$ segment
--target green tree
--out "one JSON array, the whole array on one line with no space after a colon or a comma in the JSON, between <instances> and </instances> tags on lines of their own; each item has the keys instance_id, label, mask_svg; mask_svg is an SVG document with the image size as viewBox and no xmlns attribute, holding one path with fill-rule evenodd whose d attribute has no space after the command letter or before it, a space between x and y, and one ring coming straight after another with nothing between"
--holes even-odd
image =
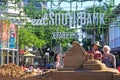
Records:
<instances>
[{"instance_id":1,"label":"green tree","mask_svg":"<svg viewBox=\"0 0 120 80\"><path fill-rule=\"evenodd\" d=\"M52 33L55 32L72 32L76 31L73 29L69 29L64 26L58 26L52 25L49 25L45 26L39 26L27 27L27 30L28 28L30 32L35 34L38 38L39 39L44 40L47 45L48 43L50 47L51 45L51 47L60 42L62 45L62 46L66 46L68 42L69 42L73 39L68 38L70 39L52 39Z\"/></svg>"},{"instance_id":2,"label":"green tree","mask_svg":"<svg viewBox=\"0 0 120 80\"><path fill-rule=\"evenodd\" d=\"M34 45L35 46L39 48L41 48L44 43L45 45L45 41L40 39L38 39L36 35L32 33L28 30L25 28L20 28L19 31L19 40L20 48L23 49L26 47L24 46L29 46L30 47Z\"/></svg>"},{"instance_id":3,"label":"green tree","mask_svg":"<svg viewBox=\"0 0 120 80\"><path fill-rule=\"evenodd\" d=\"M62 47L63 46L67 45L68 41L69 43L71 39L52 39L52 33L55 32L67 32L65 31L70 32L70 31L74 32L74 30L69 29L65 26L59 25L61 26L51 25L45 25L47 26L41 25L32 25L31 23L27 23L24 27L30 30L31 30L31 32L35 34L38 38L39 39L44 40L46 44L48 44L52 46L53 46L53 42L58 43L58 42L62 43ZM26 14L27 16L28 14L28 17L36 19L42 18L44 15L44 13L46 13L50 11L45 9L46 8L37 9L32 2L29 4L29 5L24 8L24 10ZM60 8L60 4L58 9L60 10L53 10L53 12L58 13L64 13L67 11L62 11L62 9Z\"/></svg>"}]
</instances>

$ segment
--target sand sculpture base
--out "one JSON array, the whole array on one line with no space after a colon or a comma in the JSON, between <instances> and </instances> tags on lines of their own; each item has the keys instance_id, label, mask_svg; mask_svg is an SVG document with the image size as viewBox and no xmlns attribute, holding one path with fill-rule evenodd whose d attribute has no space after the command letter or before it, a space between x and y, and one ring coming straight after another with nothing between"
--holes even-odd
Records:
<instances>
[{"instance_id":1,"label":"sand sculpture base","mask_svg":"<svg viewBox=\"0 0 120 80\"><path fill-rule=\"evenodd\" d=\"M81 47L83 46L80 46L78 42L74 41L73 43L73 47L69 50L68 51L65 56L64 63L65 64L64 68L59 70L60 71L55 71L54 73L50 73L54 75L53 76L51 80L120 80L120 74L117 69L107 68L105 64L98 60L94 60L93 57L94 59L93 55L88 55L86 51ZM49 80L48 78L47 80Z\"/></svg>"},{"instance_id":2,"label":"sand sculpture base","mask_svg":"<svg viewBox=\"0 0 120 80\"><path fill-rule=\"evenodd\" d=\"M75 71L56 71L46 74L42 76L43 78L44 76L45 80L120 80L120 76L119 78L120 75L113 73L114 72L105 71L97 70L99 71L93 70L77 70Z\"/></svg>"}]
</instances>

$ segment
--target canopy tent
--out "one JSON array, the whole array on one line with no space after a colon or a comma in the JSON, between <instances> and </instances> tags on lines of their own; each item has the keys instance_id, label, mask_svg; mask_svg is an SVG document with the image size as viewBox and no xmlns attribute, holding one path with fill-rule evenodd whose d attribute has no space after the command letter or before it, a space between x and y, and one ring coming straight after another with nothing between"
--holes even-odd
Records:
<instances>
[{"instance_id":1,"label":"canopy tent","mask_svg":"<svg viewBox=\"0 0 120 80\"><path fill-rule=\"evenodd\" d=\"M35 55L29 52L28 53L28 54L23 55L26 57L35 57Z\"/></svg>"},{"instance_id":2,"label":"canopy tent","mask_svg":"<svg viewBox=\"0 0 120 80\"><path fill-rule=\"evenodd\" d=\"M29 52L26 54L24 54L24 56L26 59L26 63L28 63L30 65L34 65L34 59L36 55L33 54Z\"/></svg>"}]
</instances>

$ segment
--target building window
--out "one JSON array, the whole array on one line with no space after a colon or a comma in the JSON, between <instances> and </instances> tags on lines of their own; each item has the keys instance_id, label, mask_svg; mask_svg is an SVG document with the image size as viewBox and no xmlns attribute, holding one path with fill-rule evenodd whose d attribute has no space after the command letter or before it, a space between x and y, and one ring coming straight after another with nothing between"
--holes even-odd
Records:
<instances>
[{"instance_id":1,"label":"building window","mask_svg":"<svg viewBox=\"0 0 120 80\"><path fill-rule=\"evenodd\" d=\"M6 2L0 2L0 5L6 5Z\"/></svg>"},{"instance_id":2,"label":"building window","mask_svg":"<svg viewBox=\"0 0 120 80\"><path fill-rule=\"evenodd\" d=\"M118 47L118 38L116 38L116 47Z\"/></svg>"},{"instance_id":3,"label":"building window","mask_svg":"<svg viewBox=\"0 0 120 80\"><path fill-rule=\"evenodd\" d=\"M119 40L118 43L119 41L118 45L120 48L120 38L119 36Z\"/></svg>"}]
</instances>

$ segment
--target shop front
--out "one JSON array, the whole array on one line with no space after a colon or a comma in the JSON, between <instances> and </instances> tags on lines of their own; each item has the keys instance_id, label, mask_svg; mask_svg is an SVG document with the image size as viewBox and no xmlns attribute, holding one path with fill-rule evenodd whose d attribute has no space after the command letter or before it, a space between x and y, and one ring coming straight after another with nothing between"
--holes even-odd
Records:
<instances>
[{"instance_id":1,"label":"shop front","mask_svg":"<svg viewBox=\"0 0 120 80\"><path fill-rule=\"evenodd\" d=\"M111 49L111 53L115 55L116 59L116 65L119 66L120 66L120 47L116 47L118 48L113 48Z\"/></svg>"}]
</instances>

